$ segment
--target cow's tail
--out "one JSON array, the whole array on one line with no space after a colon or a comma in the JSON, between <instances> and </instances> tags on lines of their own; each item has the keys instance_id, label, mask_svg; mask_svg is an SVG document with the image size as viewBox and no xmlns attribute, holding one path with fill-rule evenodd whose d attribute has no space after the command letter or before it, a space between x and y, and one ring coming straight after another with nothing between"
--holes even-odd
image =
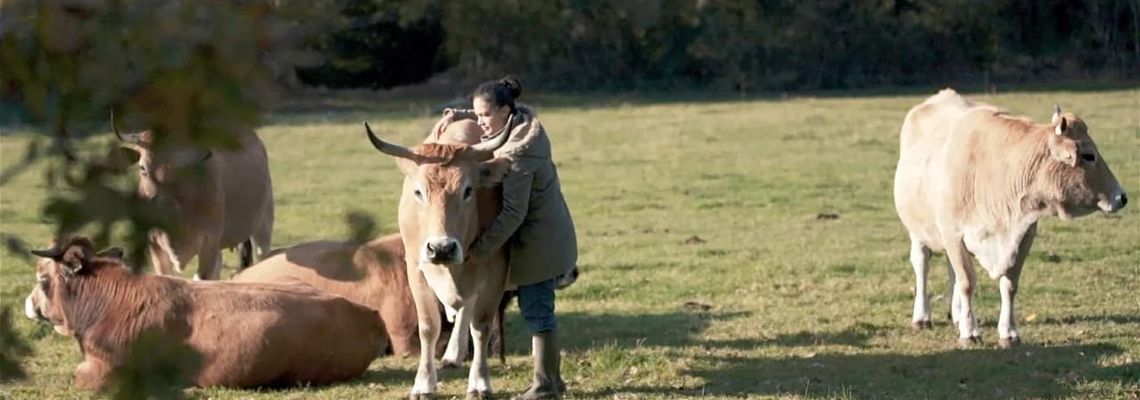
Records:
<instances>
[{"instance_id":1,"label":"cow's tail","mask_svg":"<svg viewBox=\"0 0 1140 400\"><path fill-rule=\"evenodd\" d=\"M240 257L240 262L239 271L249 267L249 266L253 265L253 244L251 238L247 238L245 241L241 242L238 246L238 250Z\"/></svg>"}]
</instances>

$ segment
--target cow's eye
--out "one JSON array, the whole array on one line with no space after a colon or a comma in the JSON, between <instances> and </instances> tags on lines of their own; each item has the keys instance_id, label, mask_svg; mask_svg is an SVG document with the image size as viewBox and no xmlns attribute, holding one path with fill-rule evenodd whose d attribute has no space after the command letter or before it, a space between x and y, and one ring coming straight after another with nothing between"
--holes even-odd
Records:
<instances>
[{"instance_id":1,"label":"cow's eye","mask_svg":"<svg viewBox=\"0 0 1140 400\"><path fill-rule=\"evenodd\" d=\"M471 186L467 186L469 187L466 187L463 194L463 199L468 200L472 197L473 193L473 189Z\"/></svg>"},{"instance_id":2,"label":"cow's eye","mask_svg":"<svg viewBox=\"0 0 1140 400\"><path fill-rule=\"evenodd\" d=\"M1096 154L1094 153L1084 153L1086 154L1081 154L1081 159L1086 162L1089 163L1095 163L1097 159Z\"/></svg>"},{"instance_id":3,"label":"cow's eye","mask_svg":"<svg viewBox=\"0 0 1140 400\"><path fill-rule=\"evenodd\" d=\"M413 195L418 199L422 199L423 197L422 191L418 189L415 189Z\"/></svg>"}]
</instances>

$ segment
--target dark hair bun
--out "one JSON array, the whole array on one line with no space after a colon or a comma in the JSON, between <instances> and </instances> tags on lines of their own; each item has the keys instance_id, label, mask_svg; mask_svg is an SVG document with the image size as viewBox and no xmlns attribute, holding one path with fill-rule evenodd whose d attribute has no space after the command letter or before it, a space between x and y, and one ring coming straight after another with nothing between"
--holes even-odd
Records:
<instances>
[{"instance_id":1,"label":"dark hair bun","mask_svg":"<svg viewBox=\"0 0 1140 400\"><path fill-rule=\"evenodd\" d=\"M509 93L512 100L517 99L521 95L522 89L522 85L519 79L513 75L509 75L499 80L499 82L507 88Z\"/></svg>"}]
</instances>

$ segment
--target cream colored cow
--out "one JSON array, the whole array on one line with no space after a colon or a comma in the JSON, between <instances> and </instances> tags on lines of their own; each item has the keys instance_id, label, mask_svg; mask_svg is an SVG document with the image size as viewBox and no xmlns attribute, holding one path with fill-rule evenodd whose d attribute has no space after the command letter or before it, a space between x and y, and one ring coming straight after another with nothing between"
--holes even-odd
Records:
<instances>
[{"instance_id":1,"label":"cream colored cow","mask_svg":"<svg viewBox=\"0 0 1140 400\"><path fill-rule=\"evenodd\" d=\"M895 178L894 197L898 215L908 231L911 243L910 258L917 279L912 324L917 328L931 327L926 281L931 250L944 250L952 266L951 314L959 329L959 343L966 347L980 340L972 299L977 284L973 265L975 257L992 279L1000 279L1001 312L997 330L1003 348L1020 343L1014 312L1014 301L1023 264L1033 242L1039 219L1054 215L1066 220L1099 211L1116 212L1126 205L1127 196L1100 155L1083 120L1057 108L1050 123L1042 124L1014 116L995 106L966 99L947 88L908 111L900 133L900 155Z\"/></svg>"}]
</instances>

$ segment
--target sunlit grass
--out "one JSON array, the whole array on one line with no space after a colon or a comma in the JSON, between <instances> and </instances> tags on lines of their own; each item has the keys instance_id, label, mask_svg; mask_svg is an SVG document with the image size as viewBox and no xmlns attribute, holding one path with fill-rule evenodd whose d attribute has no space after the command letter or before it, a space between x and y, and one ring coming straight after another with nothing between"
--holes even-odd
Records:
<instances>
[{"instance_id":1,"label":"sunlit grass","mask_svg":"<svg viewBox=\"0 0 1140 400\"><path fill-rule=\"evenodd\" d=\"M564 369L572 398L733 398L744 396L783 398L1136 398L1140 393L1140 213L1134 205L1111 217L1097 215L1075 221L1044 221L1023 276L1018 302L1023 348L998 350L995 324L999 305L995 282L983 279L978 301L985 345L969 352L955 349L956 331L945 321L945 260L936 256L932 270L935 330L919 332L910 330L912 276L905 233L894 213L890 191L897 155L897 130L907 109L925 96L887 96L856 98L791 98L787 100L636 98L597 102L593 97L539 99L540 116L551 135L563 187L577 225L583 274L577 285L559 293L558 310L565 348ZM298 112L278 113L259 131L270 152L277 208L275 247L348 235L343 215L357 209L372 215L383 232L392 232L401 176L390 159L375 152L364 139L360 121L368 119L377 131L399 143L416 143L433 121L429 102L371 101L354 97ZM1047 119L1055 102L1085 118L1103 155L1127 190L1140 194L1140 90L1091 92L1036 92L1001 94L983 98L1039 120ZM70 376L80 356L73 340L52 334L50 328L19 317L16 327L37 352L23 363L31 378L0 387L0 398L71 398L89 396L70 387ZM197 397L315 399L400 398L411 388L415 359L379 359L362 379L329 387L272 391L192 390ZM1 231L44 245L51 228L39 215L47 191L39 165L0 189ZM529 341L516 312L509 321L507 366L492 361L493 385L502 398L526 388L530 378ZM5 251L0 258L0 305L18 310L33 281L30 264ZM3 167L17 162L29 135L1 136ZM444 371L440 397L463 396L467 371Z\"/></svg>"}]
</instances>

